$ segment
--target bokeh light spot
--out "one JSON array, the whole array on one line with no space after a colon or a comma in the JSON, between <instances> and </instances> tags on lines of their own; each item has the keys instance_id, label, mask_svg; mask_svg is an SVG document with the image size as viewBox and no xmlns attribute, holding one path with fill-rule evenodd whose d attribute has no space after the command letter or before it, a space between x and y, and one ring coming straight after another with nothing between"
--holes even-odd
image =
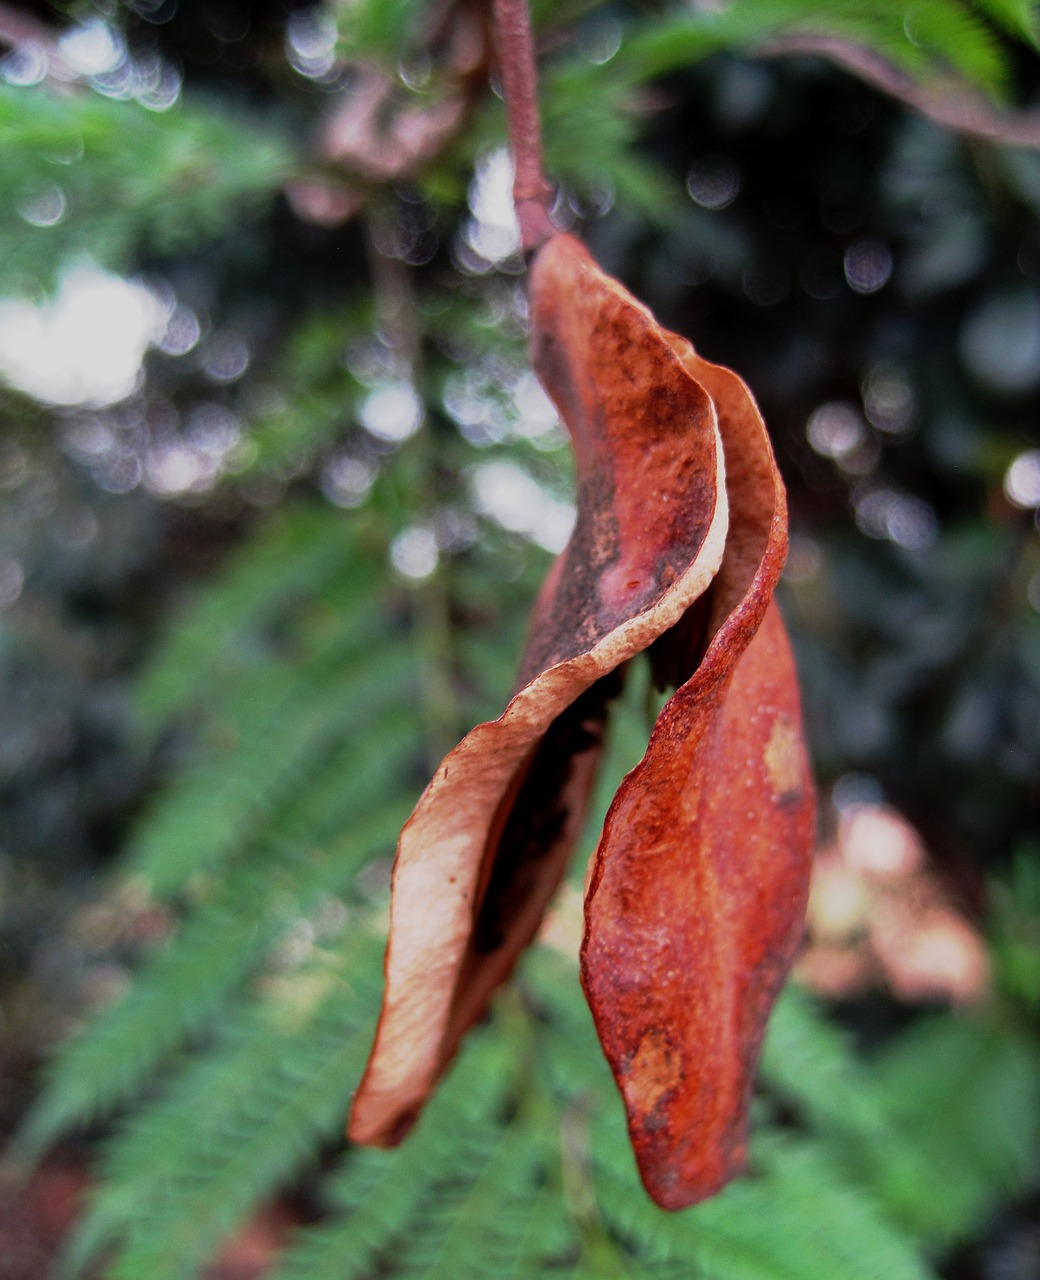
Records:
<instances>
[{"instance_id":1,"label":"bokeh light spot","mask_svg":"<svg viewBox=\"0 0 1040 1280\"><path fill-rule=\"evenodd\" d=\"M1009 466L1004 479L1004 491L1010 502L1023 509L1040 508L1040 450L1034 449L1019 454Z\"/></svg>"},{"instance_id":2,"label":"bokeh light spot","mask_svg":"<svg viewBox=\"0 0 1040 1280\"><path fill-rule=\"evenodd\" d=\"M437 567L439 556L439 552L436 537L432 530L423 526L412 526L398 534L393 540L390 550L390 558L395 569L403 576L415 581L421 581L431 576Z\"/></svg>"},{"instance_id":3,"label":"bokeh light spot","mask_svg":"<svg viewBox=\"0 0 1040 1280\"><path fill-rule=\"evenodd\" d=\"M738 196L741 183L740 169L731 158L720 154L712 154L695 161L687 175L687 191L693 201L700 206L711 211L719 211L729 206Z\"/></svg>"},{"instance_id":4,"label":"bokeh light spot","mask_svg":"<svg viewBox=\"0 0 1040 1280\"><path fill-rule=\"evenodd\" d=\"M962 358L972 374L995 391L1013 394L1028 391L1040 385L1040 297L1033 291L1016 291L991 297L969 316L961 333L960 350Z\"/></svg>"},{"instance_id":5,"label":"bokeh light spot","mask_svg":"<svg viewBox=\"0 0 1040 1280\"><path fill-rule=\"evenodd\" d=\"M859 294L868 295L879 291L888 281L891 275L893 264L891 249L878 239L865 239L853 243L846 251L844 259L845 277L850 287Z\"/></svg>"},{"instance_id":6,"label":"bokeh light spot","mask_svg":"<svg viewBox=\"0 0 1040 1280\"><path fill-rule=\"evenodd\" d=\"M504 461L489 461L476 467L473 474L473 484L477 509L508 530L521 534L549 551L558 552L564 548L572 532L576 513L573 504L555 499L525 470L513 463Z\"/></svg>"},{"instance_id":7,"label":"bokeh light spot","mask_svg":"<svg viewBox=\"0 0 1040 1280\"><path fill-rule=\"evenodd\" d=\"M361 404L359 418L365 429L376 438L387 443L400 443L415 434L422 423L423 409L419 398L412 387L404 383L398 383L381 386L372 391Z\"/></svg>"}]
</instances>

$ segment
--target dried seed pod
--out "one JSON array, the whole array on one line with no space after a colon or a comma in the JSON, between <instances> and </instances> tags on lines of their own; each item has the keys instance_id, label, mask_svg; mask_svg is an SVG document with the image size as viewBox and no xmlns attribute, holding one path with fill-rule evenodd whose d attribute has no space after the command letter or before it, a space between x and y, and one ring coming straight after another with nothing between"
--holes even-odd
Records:
<instances>
[{"instance_id":1,"label":"dried seed pod","mask_svg":"<svg viewBox=\"0 0 1040 1280\"><path fill-rule=\"evenodd\" d=\"M618 687L618 668L677 623L708 586L721 561L727 526L722 454L714 407L649 312L597 267L579 241L559 235L540 250L531 277L533 362L572 435L577 462L578 516L572 540L553 566L536 604L521 666L520 688L498 720L477 726L443 761L402 833L394 866L384 1005L371 1058L353 1104L348 1133L355 1141L388 1146L402 1139L457 1047L536 931L580 828L598 757L606 705Z\"/></svg>"},{"instance_id":2,"label":"dried seed pod","mask_svg":"<svg viewBox=\"0 0 1040 1280\"><path fill-rule=\"evenodd\" d=\"M794 670L784 628L772 596L786 554L786 511L782 486L755 402L736 375L704 361L599 269L578 240L557 234L537 252L531 276L532 362L571 434L577 463L578 515L572 539L551 570L534 609L517 692L499 720L478 726L446 757L402 833L394 869L386 993L375 1045L354 1103L348 1134L356 1141L389 1146L403 1137L460 1043L537 929L578 832L598 760L606 710L627 660L647 648L660 681L680 686L661 712L643 762L621 783L590 870L581 976L606 1054L622 1092L641 1175L657 1202L672 1209L709 1196L742 1167L751 1078L768 1013L800 937L813 833L813 796L802 739Z\"/></svg>"}]
</instances>

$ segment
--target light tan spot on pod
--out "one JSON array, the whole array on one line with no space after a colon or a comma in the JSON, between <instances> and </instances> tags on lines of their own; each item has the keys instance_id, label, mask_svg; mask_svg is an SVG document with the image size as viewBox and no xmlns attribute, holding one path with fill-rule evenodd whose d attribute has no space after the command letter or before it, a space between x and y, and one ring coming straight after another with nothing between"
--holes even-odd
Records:
<instances>
[{"instance_id":1,"label":"light tan spot on pod","mask_svg":"<svg viewBox=\"0 0 1040 1280\"><path fill-rule=\"evenodd\" d=\"M624 1083L625 1093L631 1108L638 1113L645 1114L653 1111L663 1097L678 1085L682 1077L681 1057L664 1031L653 1027L642 1038L628 1066Z\"/></svg>"},{"instance_id":2,"label":"light tan spot on pod","mask_svg":"<svg viewBox=\"0 0 1040 1280\"><path fill-rule=\"evenodd\" d=\"M776 801L790 801L800 798L803 788L802 748L799 733L789 717L781 715L774 721L763 757L769 781Z\"/></svg>"}]
</instances>

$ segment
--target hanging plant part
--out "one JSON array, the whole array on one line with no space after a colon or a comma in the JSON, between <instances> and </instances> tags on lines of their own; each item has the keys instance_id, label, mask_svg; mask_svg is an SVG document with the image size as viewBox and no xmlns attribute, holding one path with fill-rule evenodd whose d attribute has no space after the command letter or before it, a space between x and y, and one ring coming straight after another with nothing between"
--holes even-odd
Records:
<instances>
[{"instance_id":1,"label":"hanging plant part","mask_svg":"<svg viewBox=\"0 0 1040 1280\"><path fill-rule=\"evenodd\" d=\"M572 539L551 570L534 609L516 694L499 720L478 726L445 759L402 833L394 869L384 1004L372 1055L355 1099L348 1132L354 1141L390 1146L402 1138L472 1025L539 926L580 828L600 751L604 720L628 659L647 649L660 683L680 686L661 713L644 760L621 785L592 864L581 975L603 1045L622 1092L641 1175L652 1196L665 1207L677 1208L710 1195L743 1166L747 1104L765 1020L801 932L814 821L792 660L772 594L787 550L784 494L760 415L737 376L705 362L598 268L579 241L557 233L538 250L531 272L531 361L570 432L577 462L578 516Z\"/></svg>"},{"instance_id":2,"label":"hanging plant part","mask_svg":"<svg viewBox=\"0 0 1040 1280\"><path fill-rule=\"evenodd\" d=\"M521 667L519 690L498 720L477 726L442 762L401 835L394 866L384 1002L373 1051L354 1101L348 1132L353 1141L390 1146L402 1139L471 1026L536 932L581 826L599 754L607 705L620 686L619 668L678 623L704 592L721 563L728 522L722 452L713 404L648 311L598 268L578 240L558 235L538 253L531 277L533 363L573 437L579 506L574 534L551 570L535 606Z\"/></svg>"},{"instance_id":3,"label":"hanging plant part","mask_svg":"<svg viewBox=\"0 0 1040 1280\"><path fill-rule=\"evenodd\" d=\"M649 1193L664 1208L677 1209L711 1196L745 1167L747 1118L755 1067L768 1015L802 936L815 827L814 796L802 735L795 669L779 609L772 598L786 552L786 504L763 422L747 388L732 372L702 361L682 339L672 340L685 365L710 393L717 409L726 461L731 526L722 565L710 591L706 650L667 653L668 673L680 687L659 715L644 759L623 781L608 813L590 871L580 973L599 1036L622 1094L639 1170Z\"/></svg>"}]
</instances>

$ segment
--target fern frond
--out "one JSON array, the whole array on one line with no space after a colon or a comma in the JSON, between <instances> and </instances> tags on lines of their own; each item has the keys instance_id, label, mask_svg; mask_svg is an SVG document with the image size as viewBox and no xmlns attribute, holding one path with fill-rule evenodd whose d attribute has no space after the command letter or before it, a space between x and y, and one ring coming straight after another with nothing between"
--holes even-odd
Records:
<instances>
[{"instance_id":1,"label":"fern frond","mask_svg":"<svg viewBox=\"0 0 1040 1280\"><path fill-rule=\"evenodd\" d=\"M279 390L277 398L258 413L250 426L251 460L245 469L247 474L292 474L313 463L318 454L335 441L344 437L355 421L358 405L369 389L347 366L343 357L359 342L369 341L378 323L370 295L362 294L347 307L316 314L300 322L272 373L272 381ZM336 511L335 520L342 526L345 518L342 511Z\"/></svg>"},{"instance_id":2,"label":"fern frond","mask_svg":"<svg viewBox=\"0 0 1040 1280\"><path fill-rule=\"evenodd\" d=\"M12 193L59 180L70 214L58 225L27 234L7 219L0 227L0 292L24 293L28 288L51 285L57 266L83 254L101 265L121 269L131 264L135 252L145 245L162 253L182 249L222 233L234 218L242 219L269 202L296 164L291 145L267 124L263 129L231 112L198 102L183 102L169 112L154 112L134 101L118 101L93 92L67 93L42 85L22 88L0 83L0 151L4 156L4 186ZM78 163L55 166L55 159L74 157Z\"/></svg>"},{"instance_id":3,"label":"fern frond","mask_svg":"<svg viewBox=\"0 0 1040 1280\"><path fill-rule=\"evenodd\" d=\"M766 1080L797 1106L812 1102L810 1124L832 1128L833 1148L819 1138L780 1142L775 1130L760 1127L752 1161L753 1175L731 1185L720 1196L685 1213L669 1215L656 1208L642 1191L628 1141L623 1113L607 1069L600 1057L590 1018L580 998L573 966L543 952L532 956L525 969L550 1028L545 1064L561 1094L585 1098L584 1107L592 1115L590 1149L596 1199L608 1229L644 1260L690 1267L690 1273L722 1280L872 1280L896 1276L921 1280L930 1275L920 1260L912 1229L903 1227L875 1184L876 1168L848 1167L834 1153L857 1144L857 1135L888 1135L892 1126L883 1107L864 1084L851 1121L838 1126L836 1117L848 1100L847 1082L856 1081L855 1062L840 1035L822 1022L811 1001L799 993L785 997L767 1054ZM885 1172L901 1169L898 1154ZM591 1061L599 1061L602 1071L592 1072Z\"/></svg>"},{"instance_id":4,"label":"fern frond","mask_svg":"<svg viewBox=\"0 0 1040 1280\"><path fill-rule=\"evenodd\" d=\"M911 1028L868 1067L851 1052L838 1031L822 1018L805 994L788 989L774 1014L763 1057L763 1078L808 1122L836 1165L868 1191L906 1229L929 1241L948 1242L970 1231L995 1196L1020 1186L1040 1133L1040 1076L1035 1046L993 1020L943 1016Z\"/></svg>"},{"instance_id":5,"label":"fern frond","mask_svg":"<svg viewBox=\"0 0 1040 1280\"><path fill-rule=\"evenodd\" d=\"M455 1177L440 1192L403 1243L399 1256L402 1269L430 1280L483 1280L498 1276L515 1253L528 1227L526 1201L546 1158L537 1127L516 1123L485 1135L480 1166L472 1180L462 1183Z\"/></svg>"},{"instance_id":6,"label":"fern frond","mask_svg":"<svg viewBox=\"0 0 1040 1280\"><path fill-rule=\"evenodd\" d=\"M971 83L997 98L1002 96L1008 73L1007 61L993 30L983 19L966 7L952 4L947 0L917 0L906 11L906 31L909 38Z\"/></svg>"},{"instance_id":7,"label":"fern frond","mask_svg":"<svg viewBox=\"0 0 1040 1280\"><path fill-rule=\"evenodd\" d=\"M337 1215L319 1226L303 1229L280 1262L270 1280L323 1280L333 1275L345 1280L370 1275L381 1256L407 1231L414 1234L419 1213L441 1194L441 1185L475 1180L480 1174L516 1081L517 1065L511 1044L495 1024L472 1038L405 1144L391 1152L359 1149L348 1151L326 1183L325 1195ZM478 1235L487 1224L475 1224Z\"/></svg>"},{"instance_id":8,"label":"fern frond","mask_svg":"<svg viewBox=\"0 0 1040 1280\"><path fill-rule=\"evenodd\" d=\"M543 1185L529 1188L523 1207L526 1219L523 1229L516 1232L516 1244L511 1257L502 1261L497 1273L501 1280L539 1280L543 1277L562 1275L569 1269L568 1262L579 1246L574 1222L570 1215L557 1178L549 1178Z\"/></svg>"},{"instance_id":9,"label":"fern frond","mask_svg":"<svg viewBox=\"0 0 1040 1280\"><path fill-rule=\"evenodd\" d=\"M873 51L920 79L947 78L952 70L993 97L1001 97L1008 73L1008 60L991 26L978 14L955 0L927 0L894 6L881 0L834 0L820 5L808 0L751 0L717 9L703 9L663 22L656 19L634 28L612 66L612 72L642 80L670 72L722 49L737 51L754 48L773 38L801 34L828 35Z\"/></svg>"},{"instance_id":10,"label":"fern frond","mask_svg":"<svg viewBox=\"0 0 1040 1280\"><path fill-rule=\"evenodd\" d=\"M635 79L629 85L612 65L608 68L570 61L546 76L543 91L547 164L550 171L579 191L609 183L620 198L655 224L666 224L677 208L679 191L660 168L639 154L633 145L642 127L634 99ZM609 77L612 92L604 93L604 83Z\"/></svg>"},{"instance_id":11,"label":"fern frond","mask_svg":"<svg viewBox=\"0 0 1040 1280\"><path fill-rule=\"evenodd\" d=\"M913 1027L873 1064L879 1092L917 1161L917 1177L879 1184L891 1203L892 1212L928 1240L948 1242L968 1233L998 1197L1022 1186L1040 1141L1040 1057L1035 1043L993 1018L937 1017Z\"/></svg>"},{"instance_id":12,"label":"fern frond","mask_svg":"<svg viewBox=\"0 0 1040 1280\"><path fill-rule=\"evenodd\" d=\"M217 895L190 918L177 938L144 968L129 993L73 1040L52 1067L45 1088L17 1143L20 1157L34 1161L61 1133L107 1112L133 1095L184 1040L209 1026L282 935L291 920L309 917L328 895L343 892L361 866L392 849L409 807L408 798L394 797L367 812L353 814L347 833L325 849L307 845L287 846L276 841L226 879ZM349 794L371 788L370 795L384 796L377 769L338 774L341 788ZM374 756L380 767L386 768L386 757Z\"/></svg>"},{"instance_id":13,"label":"fern frond","mask_svg":"<svg viewBox=\"0 0 1040 1280\"><path fill-rule=\"evenodd\" d=\"M254 656L255 643L240 650L248 634L269 626L333 581L345 582L364 595L374 588L381 567L359 551L358 540L345 523L342 512L312 503L288 506L239 548L224 567L219 578L199 592L188 609L167 625L138 680L136 707L145 725L154 730L207 699L244 660Z\"/></svg>"},{"instance_id":14,"label":"fern frond","mask_svg":"<svg viewBox=\"0 0 1040 1280\"><path fill-rule=\"evenodd\" d=\"M884 1215L868 1188L843 1178L840 1168L820 1145L764 1131L753 1148L753 1166L762 1170L762 1178L745 1180L734 1188L745 1191L750 1202L744 1210L753 1214L756 1201L764 1214L768 1203L783 1219L785 1227L781 1234L786 1239L785 1256L813 1258L807 1274L879 1280L930 1280L935 1274L922 1259L914 1236ZM800 1247L795 1240L800 1237L805 1241Z\"/></svg>"},{"instance_id":15,"label":"fern frond","mask_svg":"<svg viewBox=\"0 0 1040 1280\"><path fill-rule=\"evenodd\" d=\"M363 934L341 949L343 960L337 969L310 969L283 981L259 1006L232 1023L201 1061L186 1068L159 1100L141 1110L112 1142L104 1160L105 1181L91 1205L80 1240L73 1239L71 1255L80 1265L87 1260L81 1237L88 1236L91 1247L116 1246L108 1271L114 1280L189 1280L214 1249L275 1186L312 1158L321 1143L337 1136L365 1056L380 989L378 950Z\"/></svg>"},{"instance_id":16,"label":"fern frond","mask_svg":"<svg viewBox=\"0 0 1040 1280\"><path fill-rule=\"evenodd\" d=\"M995 24L1012 36L1022 40L1036 48L1040 47L1040 10L1034 0L975 0L976 6Z\"/></svg>"},{"instance_id":17,"label":"fern frond","mask_svg":"<svg viewBox=\"0 0 1040 1280\"><path fill-rule=\"evenodd\" d=\"M821 1007L808 993L790 985L778 1001L767 1033L761 1071L764 1082L810 1128L837 1168L853 1183L865 1187L895 1220L914 1231L915 1223L902 1207L910 1188L922 1187L929 1178L918 1153L891 1110L890 1101L878 1088L875 1076L855 1053L841 1030L828 1020Z\"/></svg>"},{"instance_id":18,"label":"fern frond","mask_svg":"<svg viewBox=\"0 0 1040 1280\"><path fill-rule=\"evenodd\" d=\"M634 1168L616 1144L595 1144L597 1197L606 1221L624 1238L631 1239L646 1256L680 1262L712 1280L904 1280L928 1280L931 1274L921 1261L911 1238L890 1225L861 1188L843 1182L837 1172L812 1145L760 1138L752 1154L757 1175L739 1180L713 1199L664 1223L662 1213L633 1186Z\"/></svg>"},{"instance_id":19,"label":"fern frond","mask_svg":"<svg viewBox=\"0 0 1040 1280\"><path fill-rule=\"evenodd\" d=\"M272 672L270 681L254 681L236 707L235 737L222 752L203 757L166 791L139 829L130 861L130 870L142 876L156 895L176 892L199 870L212 868L248 840L250 833L273 816L305 779L333 743L355 724L366 724L377 715L409 701L415 661L409 646L386 644L373 625L368 644L341 656L345 666L322 679L307 670L285 677L284 671Z\"/></svg>"},{"instance_id":20,"label":"fern frond","mask_svg":"<svg viewBox=\"0 0 1040 1280\"><path fill-rule=\"evenodd\" d=\"M890 1117L876 1093L876 1088L862 1060L856 1056L845 1034L827 1018L819 1003L807 992L790 983L779 999L769 1022L761 1063L761 1080L818 1133L834 1136L836 1145L850 1151L885 1150L892 1156L892 1144L899 1141Z\"/></svg>"},{"instance_id":21,"label":"fern frond","mask_svg":"<svg viewBox=\"0 0 1040 1280\"><path fill-rule=\"evenodd\" d=\"M280 1260L269 1280L324 1280L331 1275L343 1280L356 1280L371 1275L380 1257L413 1223L420 1201L429 1193L429 1178L441 1172L454 1155L449 1144L423 1142L418 1131L399 1152L357 1151L346 1157L350 1178L350 1197L344 1195L346 1215L300 1231L297 1238Z\"/></svg>"},{"instance_id":22,"label":"fern frond","mask_svg":"<svg viewBox=\"0 0 1040 1280\"><path fill-rule=\"evenodd\" d=\"M992 918L990 924L995 986L1002 991L1012 1008L1021 1007L1033 1013L1040 1011L1040 845L1026 842L1017 849L1007 875L990 883Z\"/></svg>"}]
</instances>

